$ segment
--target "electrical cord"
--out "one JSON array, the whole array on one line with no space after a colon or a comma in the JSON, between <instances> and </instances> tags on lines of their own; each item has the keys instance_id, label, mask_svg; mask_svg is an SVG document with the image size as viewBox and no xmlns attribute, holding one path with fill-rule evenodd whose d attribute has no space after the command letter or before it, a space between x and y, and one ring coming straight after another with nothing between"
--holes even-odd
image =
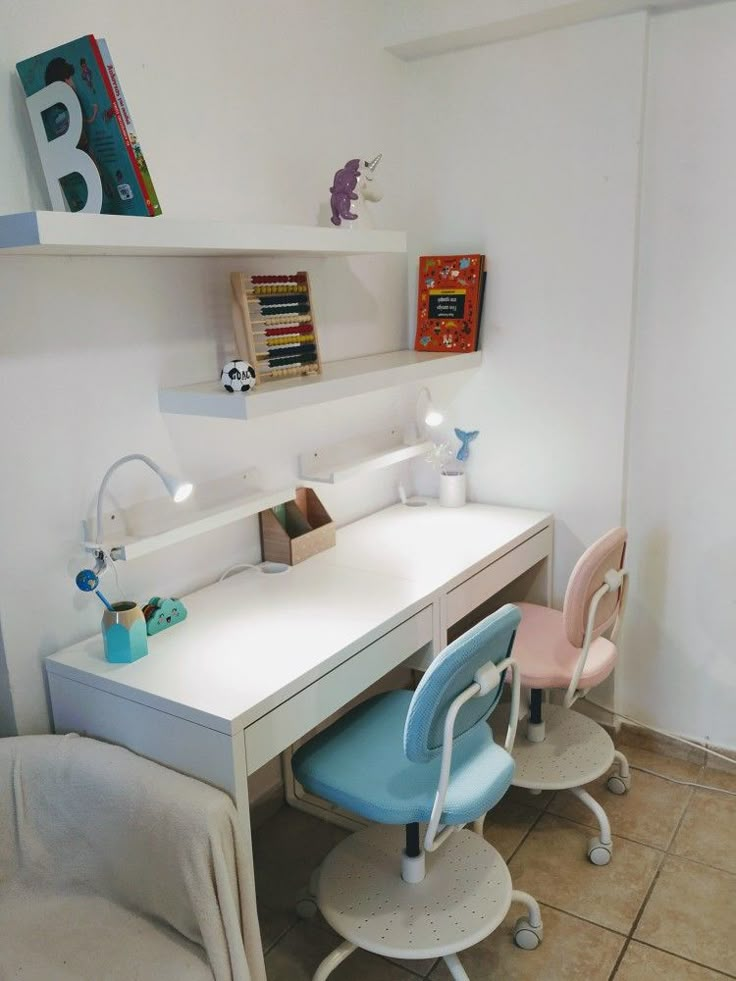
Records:
<instances>
[{"instance_id":1,"label":"electrical cord","mask_svg":"<svg viewBox=\"0 0 736 981\"><path fill-rule=\"evenodd\" d=\"M224 571L219 577L217 581L221 582L234 573L242 570L251 569L261 571L259 566L251 563L237 563Z\"/></svg>"},{"instance_id":2,"label":"electrical cord","mask_svg":"<svg viewBox=\"0 0 736 981\"><path fill-rule=\"evenodd\" d=\"M629 764L631 769L650 774L670 782L684 786L695 788L736 797L736 792L721 788L694 782L680 780L660 773L650 769L634 764Z\"/></svg>"},{"instance_id":3,"label":"electrical cord","mask_svg":"<svg viewBox=\"0 0 736 981\"><path fill-rule=\"evenodd\" d=\"M267 561L259 564L245 563L238 563L230 567L221 574L216 582L221 582L234 573L243 570L252 569L263 575L276 574L288 571L289 567L287 564Z\"/></svg>"},{"instance_id":4,"label":"electrical cord","mask_svg":"<svg viewBox=\"0 0 736 981\"><path fill-rule=\"evenodd\" d=\"M595 707L613 716L617 716L624 720L648 731L671 738L675 741L706 752L713 756L730 763L735 763L736 760L706 746L685 738L643 723L642 722L595 701L586 695L585 700ZM647 773L676 784L714 792L736 797L736 792L717 787L693 782L680 780L634 764L630 764L631 769Z\"/></svg>"},{"instance_id":5,"label":"electrical cord","mask_svg":"<svg viewBox=\"0 0 736 981\"><path fill-rule=\"evenodd\" d=\"M120 581L117 565L110 556L110 565L112 568L114 574L116 585L117 590L123 601L127 600L127 596L122 588Z\"/></svg>"},{"instance_id":6,"label":"electrical cord","mask_svg":"<svg viewBox=\"0 0 736 981\"><path fill-rule=\"evenodd\" d=\"M710 748L706 745L689 740L684 737L676 735L668 731L659 729L635 719L609 707L596 702L586 695L585 700L594 706L604 711L613 716L616 716L639 727L647 730L667 737L707 753L730 763L736 763L735 759Z\"/></svg>"}]
</instances>

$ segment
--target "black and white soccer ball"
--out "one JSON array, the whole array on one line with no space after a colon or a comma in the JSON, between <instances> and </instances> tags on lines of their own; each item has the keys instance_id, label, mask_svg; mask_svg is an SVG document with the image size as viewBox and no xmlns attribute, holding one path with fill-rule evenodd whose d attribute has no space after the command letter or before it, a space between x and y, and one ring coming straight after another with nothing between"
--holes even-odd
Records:
<instances>
[{"instance_id":1,"label":"black and white soccer ball","mask_svg":"<svg viewBox=\"0 0 736 981\"><path fill-rule=\"evenodd\" d=\"M226 363L223 368L221 374L221 382L226 391L231 393L236 392L248 392L255 386L256 380L256 374L253 366L249 363L242 360L234 360Z\"/></svg>"}]
</instances>

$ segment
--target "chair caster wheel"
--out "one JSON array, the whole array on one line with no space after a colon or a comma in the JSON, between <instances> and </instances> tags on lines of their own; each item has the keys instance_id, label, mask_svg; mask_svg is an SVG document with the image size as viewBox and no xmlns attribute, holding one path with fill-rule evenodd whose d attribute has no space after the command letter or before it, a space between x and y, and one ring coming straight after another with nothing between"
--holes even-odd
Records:
<instances>
[{"instance_id":1,"label":"chair caster wheel","mask_svg":"<svg viewBox=\"0 0 736 981\"><path fill-rule=\"evenodd\" d=\"M543 939L543 928L541 924L537 927L532 926L527 918L523 917L518 919L514 927L513 934L513 938L516 945L520 948L526 950L533 950L537 948Z\"/></svg>"},{"instance_id":2,"label":"chair caster wheel","mask_svg":"<svg viewBox=\"0 0 736 981\"><path fill-rule=\"evenodd\" d=\"M602 843L599 837L593 837L589 842L587 855L592 864L599 866L607 865L610 862L612 854L612 845Z\"/></svg>"},{"instance_id":3,"label":"chair caster wheel","mask_svg":"<svg viewBox=\"0 0 736 981\"><path fill-rule=\"evenodd\" d=\"M319 910L316 901L311 898L302 898L297 901L295 909L297 916L303 920L310 920L314 918Z\"/></svg>"},{"instance_id":4,"label":"chair caster wheel","mask_svg":"<svg viewBox=\"0 0 736 981\"><path fill-rule=\"evenodd\" d=\"M610 792L616 795L623 795L629 791L631 783L631 777L629 776L624 777L617 774L615 774L608 778L607 787Z\"/></svg>"}]
</instances>

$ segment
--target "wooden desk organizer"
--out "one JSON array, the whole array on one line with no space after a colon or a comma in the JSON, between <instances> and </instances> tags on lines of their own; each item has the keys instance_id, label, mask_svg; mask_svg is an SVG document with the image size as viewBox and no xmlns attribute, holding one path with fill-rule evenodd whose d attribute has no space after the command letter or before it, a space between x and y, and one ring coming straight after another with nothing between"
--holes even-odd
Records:
<instances>
[{"instance_id":1,"label":"wooden desk organizer","mask_svg":"<svg viewBox=\"0 0 736 981\"><path fill-rule=\"evenodd\" d=\"M325 549L335 546L336 540L335 524L314 491L309 488L297 488L295 500L283 504L281 514L285 522L280 521L273 509L260 512L259 519L263 560L295 565Z\"/></svg>"}]
</instances>

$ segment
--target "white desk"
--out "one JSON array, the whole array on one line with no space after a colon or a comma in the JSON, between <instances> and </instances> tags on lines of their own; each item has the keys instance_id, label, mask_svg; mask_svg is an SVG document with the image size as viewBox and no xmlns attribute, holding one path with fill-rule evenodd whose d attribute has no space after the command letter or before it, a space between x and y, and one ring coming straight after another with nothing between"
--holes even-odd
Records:
<instances>
[{"instance_id":1,"label":"white desk","mask_svg":"<svg viewBox=\"0 0 736 981\"><path fill-rule=\"evenodd\" d=\"M246 776L283 751L394 668L418 653L425 664L445 645L448 629L526 572L532 576L522 597L548 601L552 542L552 516L538 512L473 504L449 510L432 503L423 508L391 507L337 531L337 546L282 574L266 575L248 571L184 597L190 615L184 624L149 639L149 656L129 665L110 664L104 658L101 636L72 646L48 658L46 663L56 732L77 731L125 745L136 752L221 787L233 796L248 841L250 830Z\"/></svg>"}]
</instances>

